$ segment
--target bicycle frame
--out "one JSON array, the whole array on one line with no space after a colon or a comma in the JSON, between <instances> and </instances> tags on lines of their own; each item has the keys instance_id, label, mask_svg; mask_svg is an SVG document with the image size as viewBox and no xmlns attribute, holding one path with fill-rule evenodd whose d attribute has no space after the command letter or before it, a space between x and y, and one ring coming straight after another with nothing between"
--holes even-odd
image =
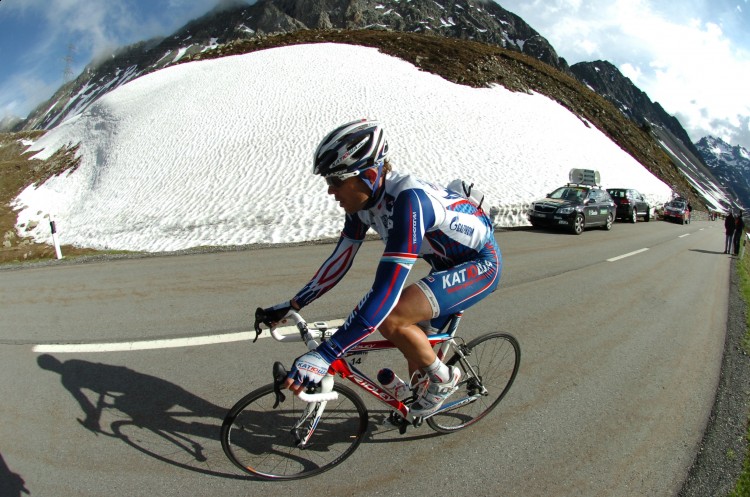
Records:
<instances>
[{"instance_id":1,"label":"bicycle frame","mask_svg":"<svg viewBox=\"0 0 750 497\"><path fill-rule=\"evenodd\" d=\"M512 335L498 331L481 334L466 341L456 330L462 314L457 314L436 334L425 336L445 365L460 370L460 379L448 399L432 414L417 417L410 412L429 380L425 375L412 379L411 392L398 393L399 397L410 396L401 401L378 382L368 377L379 364L361 365L366 354L398 348L382 337L357 344L330 365L319 386L307 388L290 399L281 391L289 376L282 363L276 361L273 366L273 382L252 391L235 403L224 418L221 431L222 449L233 464L241 470L264 480L294 480L316 475L337 465L352 454L368 434L368 423L371 410L357 390L362 389L377 399L379 405L387 406L383 423L397 429L400 434L405 434L410 425L418 428L423 422L438 433L452 433L472 425L482 419L498 405L510 388L518 372L521 352L518 342ZM329 328L326 323L313 323L309 326L302 317L293 312L288 314L281 322L295 323L297 331L289 333L273 328L271 334L275 340L304 342L309 350L317 348L320 340L329 339L339 328ZM357 387L337 382L337 377L345 378ZM393 358L381 355L381 360Z\"/></svg>"},{"instance_id":2,"label":"bicycle frame","mask_svg":"<svg viewBox=\"0 0 750 497\"><path fill-rule=\"evenodd\" d=\"M350 381L395 411L398 411L407 422L413 423L415 419L410 413L408 406L394 397L369 377L354 366L353 358L373 352L396 349L395 345L387 340L372 340L359 343L330 365L328 377L339 376ZM299 330L299 334L292 338L288 335L282 335L275 329L271 329L271 335L278 341L303 341L307 344L308 350L312 350L318 346L317 338L323 339L333 334L338 328L329 329L326 323L320 322L309 324L298 313L291 311L286 317L291 319ZM440 345L436 352L438 358L442 360L452 348L458 350L454 345L454 337L463 313L455 313L445 327L445 332L429 335L427 337L432 347ZM332 395L333 381L323 381L321 393L309 394L303 392L299 396L301 400L312 403L317 402L325 402L335 399ZM323 409L317 409L316 418L321 415Z\"/></svg>"}]
</instances>

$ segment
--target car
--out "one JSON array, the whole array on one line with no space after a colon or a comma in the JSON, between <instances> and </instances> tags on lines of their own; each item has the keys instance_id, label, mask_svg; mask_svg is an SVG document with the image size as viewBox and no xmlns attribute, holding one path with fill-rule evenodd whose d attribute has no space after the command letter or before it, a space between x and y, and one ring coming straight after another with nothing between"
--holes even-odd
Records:
<instances>
[{"instance_id":1,"label":"car","mask_svg":"<svg viewBox=\"0 0 750 497\"><path fill-rule=\"evenodd\" d=\"M615 217L616 206L608 192L600 186L594 184L568 183L567 185L556 189L544 199L533 202L527 214L530 223L534 228L545 227L565 228L578 236L587 228L600 226L606 230L611 230Z\"/></svg>"},{"instance_id":2,"label":"car","mask_svg":"<svg viewBox=\"0 0 750 497\"><path fill-rule=\"evenodd\" d=\"M679 222L682 224L690 223L691 217L691 212L686 201L682 200L673 200L664 205L663 215L663 219L667 221L672 221Z\"/></svg>"},{"instance_id":3,"label":"car","mask_svg":"<svg viewBox=\"0 0 750 497\"><path fill-rule=\"evenodd\" d=\"M642 217L645 222L650 221L651 215L651 206L637 190L626 188L607 188L607 192L609 193L616 205L616 219L622 219L633 223L637 222L638 217Z\"/></svg>"}]
</instances>

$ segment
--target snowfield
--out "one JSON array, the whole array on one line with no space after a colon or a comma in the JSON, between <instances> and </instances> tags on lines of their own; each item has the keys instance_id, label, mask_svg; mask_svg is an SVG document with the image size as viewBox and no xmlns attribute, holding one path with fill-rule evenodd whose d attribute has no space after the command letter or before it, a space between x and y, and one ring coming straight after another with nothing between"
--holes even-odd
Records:
<instances>
[{"instance_id":1,"label":"snowfield","mask_svg":"<svg viewBox=\"0 0 750 497\"><path fill-rule=\"evenodd\" d=\"M604 186L637 188L654 204L668 201L672 190L602 133L552 100L537 94L513 93L500 86L477 89L455 84L371 48L328 43L281 47L238 56L183 64L140 77L102 97L84 112L65 121L29 147L44 159L63 145L80 143L81 167L23 191L14 203L19 212L17 230L41 242L52 243L48 219L55 219L61 243L104 249L168 251L191 247L294 242L337 236L343 224L343 212L326 192L325 181L311 173L314 148L327 132L343 123L366 116L385 123L394 168L445 185L458 177L474 183L486 194L485 204L499 209L496 226L528 225L525 212L530 202L566 183L571 168L598 169Z\"/></svg>"}]
</instances>

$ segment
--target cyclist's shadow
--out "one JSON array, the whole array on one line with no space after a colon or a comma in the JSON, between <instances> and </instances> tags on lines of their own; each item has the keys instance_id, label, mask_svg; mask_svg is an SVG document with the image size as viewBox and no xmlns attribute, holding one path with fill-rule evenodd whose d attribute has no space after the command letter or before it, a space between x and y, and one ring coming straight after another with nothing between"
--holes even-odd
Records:
<instances>
[{"instance_id":1,"label":"cyclist's shadow","mask_svg":"<svg viewBox=\"0 0 750 497\"><path fill-rule=\"evenodd\" d=\"M0 495L8 497L19 497L23 494L30 494L29 490L26 488L24 479L20 475L13 473L6 463L1 453L0 456Z\"/></svg>"},{"instance_id":2,"label":"cyclist's shadow","mask_svg":"<svg viewBox=\"0 0 750 497\"><path fill-rule=\"evenodd\" d=\"M214 475L237 477L230 473L221 473L208 468L216 468L220 450L219 430L226 410L199 397L168 381L124 367L73 359L63 362L48 354L43 354L36 359L41 368L60 374L62 384L77 401L83 412L83 418L76 418L81 425L95 434L117 437L147 455L183 468ZM93 392L94 401L85 391Z\"/></svg>"}]
</instances>

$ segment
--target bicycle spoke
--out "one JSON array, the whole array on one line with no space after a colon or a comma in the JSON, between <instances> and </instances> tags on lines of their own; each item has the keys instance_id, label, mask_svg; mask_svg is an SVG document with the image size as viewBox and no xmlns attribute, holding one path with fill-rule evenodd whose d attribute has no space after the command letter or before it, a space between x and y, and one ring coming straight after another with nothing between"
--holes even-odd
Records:
<instances>
[{"instance_id":1,"label":"bicycle spoke","mask_svg":"<svg viewBox=\"0 0 750 497\"><path fill-rule=\"evenodd\" d=\"M307 404L291 394L276 410L272 407L275 400L271 385L250 394L237 404L229 413L222 428L222 444L227 455L235 465L247 472L266 479L293 479L311 476L331 468L342 461L354 451L364 436L367 424L367 411L360 399L349 388L336 384L333 389L340 394L336 401L329 401L306 446L302 449L295 444L296 433L291 432L305 415ZM315 417L311 416L301 423L302 437L306 435Z\"/></svg>"},{"instance_id":2,"label":"bicycle spoke","mask_svg":"<svg viewBox=\"0 0 750 497\"><path fill-rule=\"evenodd\" d=\"M448 365L456 365L462 369L462 380L456 393L451 396L445 406L433 416L427 419L428 424L438 432L452 432L475 423L489 412L494 409L507 392L516 376L520 361L520 348L515 338L510 335L499 333L493 333L479 337L468 344L465 348L465 357L461 357L458 353L448 361Z\"/></svg>"}]
</instances>

